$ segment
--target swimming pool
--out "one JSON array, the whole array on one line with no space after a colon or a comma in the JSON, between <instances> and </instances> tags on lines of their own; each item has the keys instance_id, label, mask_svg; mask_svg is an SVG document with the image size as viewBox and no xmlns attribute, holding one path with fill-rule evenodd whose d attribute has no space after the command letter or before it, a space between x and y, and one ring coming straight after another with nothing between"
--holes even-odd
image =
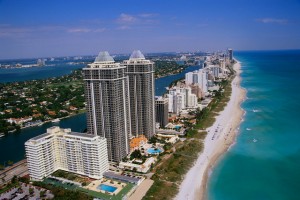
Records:
<instances>
[{"instance_id":1,"label":"swimming pool","mask_svg":"<svg viewBox=\"0 0 300 200\"><path fill-rule=\"evenodd\" d=\"M162 152L160 149L149 148L147 151L149 154L158 154Z\"/></svg>"},{"instance_id":2,"label":"swimming pool","mask_svg":"<svg viewBox=\"0 0 300 200\"><path fill-rule=\"evenodd\" d=\"M104 184L101 184L96 188L102 190L109 192L113 192L112 193L118 188Z\"/></svg>"},{"instance_id":3,"label":"swimming pool","mask_svg":"<svg viewBox=\"0 0 300 200\"><path fill-rule=\"evenodd\" d=\"M180 125L176 125L175 128L177 130L181 129L181 126Z\"/></svg>"}]
</instances>

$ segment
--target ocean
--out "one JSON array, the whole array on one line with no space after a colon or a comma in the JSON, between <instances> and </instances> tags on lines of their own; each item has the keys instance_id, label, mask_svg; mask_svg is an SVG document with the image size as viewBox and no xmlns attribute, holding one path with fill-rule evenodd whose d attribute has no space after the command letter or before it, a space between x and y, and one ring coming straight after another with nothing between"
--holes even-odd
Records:
<instances>
[{"instance_id":1,"label":"ocean","mask_svg":"<svg viewBox=\"0 0 300 200\"><path fill-rule=\"evenodd\" d=\"M207 192L207 196L209 200L286 200L300 199L299 195L300 183L300 70L300 50L287 50L285 51L264 51L236 52L234 57L242 62L242 79L241 86L247 90L247 99L243 102L242 107L246 112L237 137L236 142L229 150L219 161L213 169L210 175Z\"/></svg>"},{"instance_id":2,"label":"ocean","mask_svg":"<svg viewBox=\"0 0 300 200\"><path fill-rule=\"evenodd\" d=\"M16 162L25 158L25 152L24 143L29 139L36 136L46 132L46 129L52 126L57 125L63 128L71 128L72 131L81 132L86 128L86 117L85 113L77 115L62 120L58 123L54 124L50 122L42 125L42 126L31 127L23 129L18 133L12 133L0 138L0 145L1 149L0 154L0 164L6 165L8 160ZM40 79L50 77L61 76L70 73L72 69L77 69L79 65L74 65L76 66L46 67L27 68L19 69L0 69L0 79L4 82L10 82L28 80L36 79ZM164 94L166 91L166 87L173 81L184 77L185 73L196 70L198 70L200 66L190 66L181 73L160 78L155 80L155 95L159 96ZM9 70L9 78L5 75Z\"/></svg>"}]
</instances>

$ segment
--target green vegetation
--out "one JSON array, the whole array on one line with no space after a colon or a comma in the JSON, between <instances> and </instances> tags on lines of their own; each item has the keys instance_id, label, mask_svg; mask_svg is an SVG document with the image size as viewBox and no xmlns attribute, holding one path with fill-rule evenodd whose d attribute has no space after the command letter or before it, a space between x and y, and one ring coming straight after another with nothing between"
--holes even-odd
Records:
<instances>
[{"instance_id":1,"label":"green vegetation","mask_svg":"<svg viewBox=\"0 0 300 200\"><path fill-rule=\"evenodd\" d=\"M198 110L191 114L195 114L196 124L194 125L186 123L187 129L186 140L175 145L176 150L173 154L163 155L165 156L158 159L162 161L153 169L154 174L153 179L155 182L149 190L146 195L143 199L147 200L154 199L172 199L178 191L178 187L181 182L183 177L186 173L191 167L196 159L198 158L198 154L203 150L203 140L208 133L204 130L209 127L215 122L215 118L218 114L218 112L223 110L230 98L231 92L231 82L234 76L234 72L232 70L228 80L220 82L220 90L214 92L214 98L206 108L202 110ZM227 67L232 69L232 65Z\"/></svg>"},{"instance_id":2,"label":"green vegetation","mask_svg":"<svg viewBox=\"0 0 300 200\"><path fill-rule=\"evenodd\" d=\"M59 181L55 181L48 179L46 179L42 182L34 182L34 185L45 188L49 190L51 190L54 195L54 199L75 200L87 199L87 200L95 198L104 199L120 200L124 196L134 187L134 184L129 183L116 195L111 195L93 191L73 185L72 186L65 184L64 184Z\"/></svg>"},{"instance_id":3,"label":"green vegetation","mask_svg":"<svg viewBox=\"0 0 300 200\"><path fill-rule=\"evenodd\" d=\"M65 117L82 112L85 107L84 91L81 70L77 70L68 75L54 78L50 78L43 80L34 80L21 82L5 83L0 83L0 133L4 133L6 134L10 132L19 131L23 127L36 125L53 119ZM155 77L157 78L182 72L186 67L178 64L174 61L167 61L155 60ZM6 121L11 118L14 119L10 122Z\"/></svg>"},{"instance_id":4,"label":"green vegetation","mask_svg":"<svg viewBox=\"0 0 300 200\"><path fill-rule=\"evenodd\" d=\"M58 177L66 179L77 182L81 183L85 183L86 185L90 183L89 179L73 173L64 171L62 170L58 170L53 173L52 172L52 176Z\"/></svg>"},{"instance_id":5,"label":"green vegetation","mask_svg":"<svg viewBox=\"0 0 300 200\"><path fill-rule=\"evenodd\" d=\"M9 183L3 187L1 188L0 189L0 194L4 193L9 190L15 187L19 187L21 185L17 182L15 183Z\"/></svg>"},{"instance_id":6,"label":"green vegetation","mask_svg":"<svg viewBox=\"0 0 300 200\"><path fill-rule=\"evenodd\" d=\"M74 190L70 190L64 189L63 185L61 186L57 186L49 183L39 182L34 182L33 185L48 189L49 190L53 193L54 197L55 200L81 200L83 199L87 200L91 200L94 198L90 196L79 191Z\"/></svg>"},{"instance_id":7,"label":"green vegetation","mask_svg":"<svg viewBox=\"0 0 300 200\"><path fill-rule=\"evenodd\" d=\"M145 200L152 199L171 199L176 193L178 189L178 185L180 182L183 176L193 164L195 160L198 156L198 152L202 151L203 145L201 141L195 140L189 140L182 143L178 143L182 146L176 148L176 152L171 155L168 159L162 161L161 164L156 167L154 176L152 177L155 182L147 193L144 198Z\"/></svg>"},{"instance_id":8,"label":"green vegetation","mask_svg":"<svg viewBox=\"0 0 300 200\"><path fill-rule=\"evenodd\" d=\"M130 158L130 160L132 160L136 158L138 159L142 159L142 155L140 151L141 150L135 150L131 153Z\"/></svg>"},{"instance_id":9,"label":"green vegetation","mask_svg":"<svg viewBox=\"0 0 300 200\"><path fill-rule=\"evenodd\" d=\"M45 121L68 116L79 112L80 110L85 108L84 101L84 91L81 70L75 70L72 74L60 77L41 80L33 80L29 81L0 84L0 133L7 133L11 131L16 131L23 127L34 125ZM11 122L6 121L11 118L15 120Z\"/></svg>"},{"instance_id":10,"label":"green vegetation","mask_svg":"<svg viewBox=\"0 0 300 200\"><path fill-rule=\"evenodd\" d=\"M156 60L155 63L155 78L159 78L161 77L170 75L180 73L184 70L187 66L177 64L175 61L168 61Z\"/></svg>"},{"instance_id":11,"label":"green vegetation","mask_svg":"<svg viewBox=\"0 0 300 200\"><path fill-rule=\"evenodd\" d=\"M11 188L18 187L20 186L17 176L14 176L10 182L2 187L2 189L0 186L0 194L5 192L11 189ZM2 181L4 182L3 179Z\"/></svg>"}]
</instances>

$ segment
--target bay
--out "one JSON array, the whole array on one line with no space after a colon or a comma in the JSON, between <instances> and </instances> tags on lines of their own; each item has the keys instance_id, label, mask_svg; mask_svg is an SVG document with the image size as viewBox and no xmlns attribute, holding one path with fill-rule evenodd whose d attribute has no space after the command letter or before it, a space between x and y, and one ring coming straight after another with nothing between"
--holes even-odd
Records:
<instances>
[{"instance_id":1,"label":"bay","mask_svg":"<svg viewBox=\"0 0 300 200\"><path fill-rule=\"evenodd\" d=\"M7 164L7 161L10 160L16 162L25 158L25 152L24 143L29 139L38 135L45 133L47 128L52 127L50 126L58 125L63 128L71 128L72 131L78 132L82 132L86 127L86 117L85 113L77 115L67 118L63 119L58 123L53 124L51 122L44 124L41 126L32 127L20 130L20 133L12 133L0 138L0 145L1 149L0 154L0 164ZM200 66L190 66L181 73L160 78L155 80L155 94L159 96L165 93L166 89L172 81L177 80L184 77L185 73L199 69ZM42 76L39 74L45 73L44 67L39 67L41 68L36 68L27 75L20 75L19 72L24 73L19 71L21 69L10 69L12 74L10 78L10 82L15 81L21 81L20 77L25 77L26 80L34 79L38 79ZM70 73L73 68L77 68L79 66L75 66L65 69L59 68L47 69L51 75L58 76L64 75ZM2 74L0 69L0 75L1 79L4 75ZM56 70L56 72L52 72L52 70Z\"/></svg>"}]
</instances>

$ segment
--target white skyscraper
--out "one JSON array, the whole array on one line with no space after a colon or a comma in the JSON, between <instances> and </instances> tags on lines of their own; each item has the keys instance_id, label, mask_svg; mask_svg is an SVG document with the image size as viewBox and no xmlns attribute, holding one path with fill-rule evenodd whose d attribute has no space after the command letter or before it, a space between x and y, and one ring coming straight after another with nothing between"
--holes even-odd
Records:
<instances>
[{"instance_id":1,"label":"white skyscraper","mask_svg":"<svg viewBox=\"0 0 300 200\"><path fill-rule=\"evenodd\" d=\"M196 71L190 72L185 74L185 83L188 85L194 84L198 84L203 92L206 93L208 91L207 84L207 73L205 69L201 69Z\"/></svg>"}]
</instances>

